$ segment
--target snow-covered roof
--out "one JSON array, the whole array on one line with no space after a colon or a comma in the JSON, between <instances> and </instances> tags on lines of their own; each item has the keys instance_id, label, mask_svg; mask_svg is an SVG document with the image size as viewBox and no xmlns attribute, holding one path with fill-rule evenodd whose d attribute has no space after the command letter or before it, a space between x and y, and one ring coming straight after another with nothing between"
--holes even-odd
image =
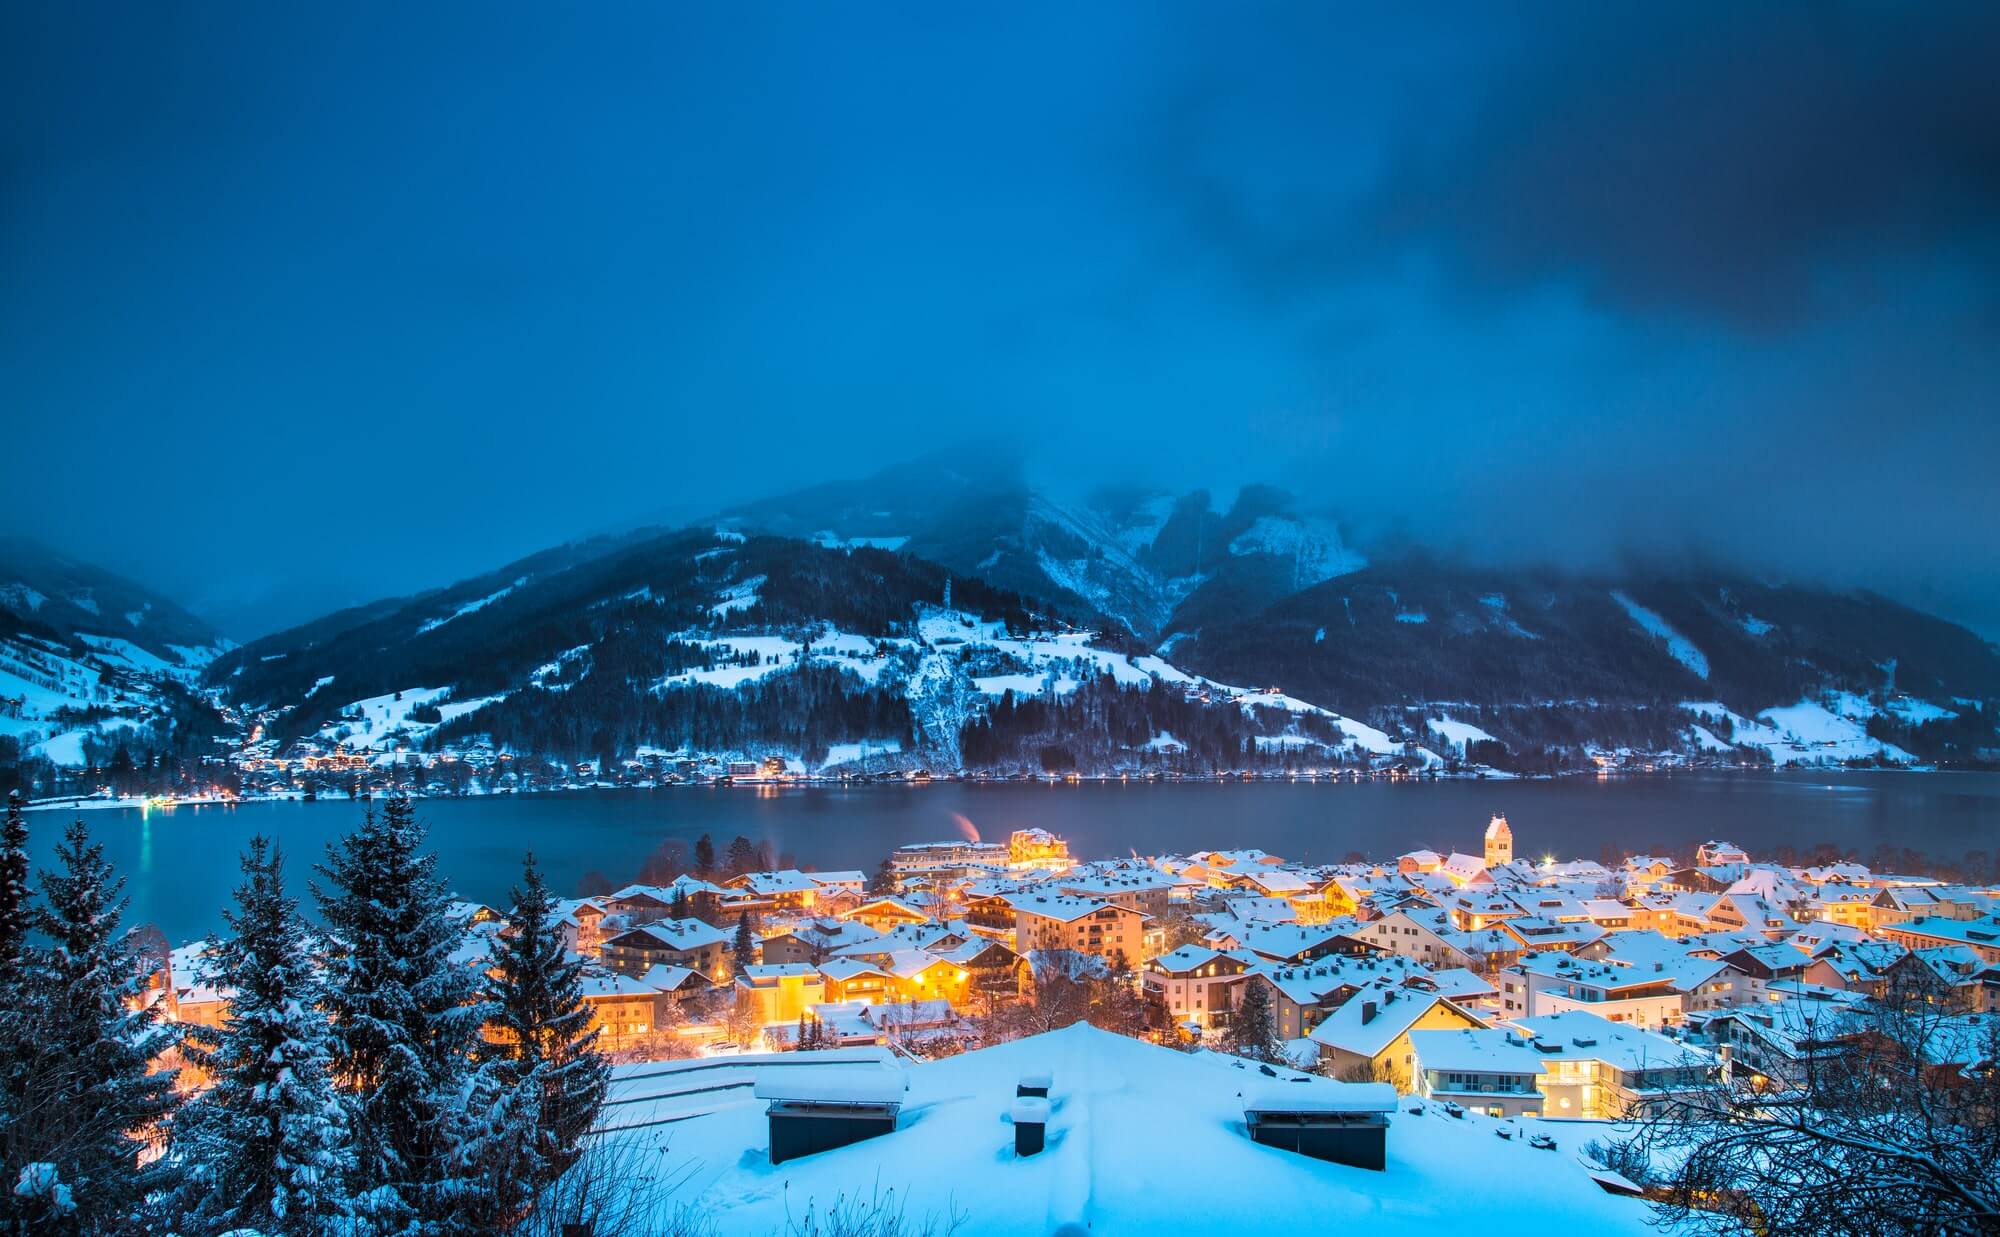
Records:
<instances>
[{"instance_id":1,"label":"snow-covered roof","mask_svg":"<svg viewBox=\"0 0 2000 1237\"><path fill-rule=\"evenodd\" d=\"M1445 998L1434 993L1388 985L1363 989L1329 1014L1310 1034L1310 1038L1322 1045L1368 1058L1378 1055L1421 1018L1439 1005L1449 1005ZM1465 1014L1472 1022L1484 1025L1477 1017Z\"/></svg>"},{"instance_id":2,"label":"snow-covered roof","mask_svg":"<svg viewBox=\"0 0 2000 1237\"><path fill-rule=\"evenodd\" d=\"M684 951L724 942L729 938L723 931L703 921L694 919L674 920L669 919L636 925L606 940L605 945L619 945L645 948L648 944L676 951Z\"/></svg>"},{"instance_id":3,"label":"snow-covered roof","mask_svg":"<svg viewBox=\"0 0 2000 1237\"><path fill-rule=\"evenodd\" d=\"M1542 1073L1544 1055L1531 1046L1527 1036L1513 1030L1500 1028L1419 1030L1409 1032L1417 1070L1450 1072L1534 1075Z\"/></svg>"},{"instance_id":4,"label":"snow-covered roof","mask_svg":"<svg viewBox=\"0 0 2000 1237\"><path fill-rule=\"evenodd\" d=\"M1698 1067L1714 1063L1713 1056L1702 1049L1628 1023L1615 1023L1592 1012L1574 1009L1555 1014L1520 1019L1511 1024L1534 1039L1542 1056L1601 1061L1623 1072Z\"/></svg>"},{"instance_id":5,"label":"snow-covered roof","mask_svg":"<svg viewBox=\"0 0 2000 1237\"><path fill-rule=\"evenodd\" d=\"M1492 1135L1493 1123L1473 1113L1461 1120L1391 1113L1383 1171L1332 1164L1252 1141L1245 1131L1243 1107L1271 1086L1297 1087L1301 1098L1339 1085L1323 1079L1289 1082L1213 1054L1184 1054L1082 1025L909 1067L899 1130L840 1149L769 1164L765 1105L750 1098L675 1123L662 1169L688 1176L668 1205L696 1208L721 1237L788 1231L810 1205L823 1215L840 1200L864 1205L893 1191L893 1204L914 1225L927 1216L962 1216L957 1237L993 1237L1056 1232L1177 1233L1195 1227L1247 1232L1293 1230L1304 1217L1342 1216L1371 1237L1428 1237L1463 1225L1468 1181L1477 1183L1481 1237L1545 1237L1552 1221L1603 1237L1652 1237L1646 1205L1602 1191L1572 1157L1589 1132L1549 1126L1570 1154L1553 1155ZM1047 1148L1033 1157L1016 1158L1010 1114L1017 1080L1035 1069L1053 1073Z\"/></svg>"}]
</instances>

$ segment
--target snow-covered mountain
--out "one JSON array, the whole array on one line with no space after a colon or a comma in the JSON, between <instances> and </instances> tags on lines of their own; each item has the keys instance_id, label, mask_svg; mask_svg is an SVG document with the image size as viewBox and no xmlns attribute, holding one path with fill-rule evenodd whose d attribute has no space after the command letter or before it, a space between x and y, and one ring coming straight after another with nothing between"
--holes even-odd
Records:
<instances>
[{"instance_id":1,"label":"snow-covered mountain","mask_svg":"<svg viewBox=\"0 0 2000 1237\"><path fill-rule=\"evenodd\" d=\"M813 540L830 547L864 545L907 552L1064 608L1073 615L1110 618L1145 640L1161 639L1226 610L1260 606L1366 565L1331 518L1300 512L1289 495L1268 487L1249 487L1220 504L1205 490L1183 495L1126 488L1104 488L1075 501L1061 501L1030 486L1013 465L932 456L861 480L824 485L728 510L720 517L728 527Z\"/></svg>"},{"instance_id":2,"label":"snow-covered mountain","mask_svg":"<svg viewBox=\"0 0 2000 1237\"><path fill-rule=\"evenodd\" d=\"M2000 751L2000 653L1972 632L1874 595L1749 580L1722 574L1606 578L1535 570L1478 570L1403 557L1304 589L1261 610L1215 621L1173 647L1180 663L1220 678L1281 683L1289 692L1377 720L1396 714L1457 746L1492 738L1530 767L1540 756L1601 746L1794 764L1992 760Z\"/></svg>"},{"instance_id":3,"label":"snow-covered mountain","mask_svg":"<svg viewBox=\"0 0 2000 1237\"><path fill-rule=\"evenodd\" d=\"M113 574L59 555L29 541L0 540L0 735L11 739L22 753L71 767L88 763L138 734L148 743L173 741L153 731L172 731L174 717L192 705L190 690L213 659L233 647L210 628L169 600Z\"/></svg>"},{"instance_id":4,"label":"snow-covered mountain","mask_svg":"<svg viewBox=\"0 0 2000 1237\"><path fill-rule=\"evenodd\" d=\"M0 732L58 760L101 759L111 731L131 732L162 711L195 707L191 679L239 722L238 739L377 753L471 743L562 760L628 759L641 752L781 756L806 766L1013 770L1228 769L1301 762L1457 759L1521 772L1678 760L1786 765L2000 763L2000 652L1971 632L1876 596L1710 573L1590 575L1441 563L1409 550L1361 555L1333 521L1264 486L1222 495L1109 489L1063 501L1029 487L1014 470L936 457L862 481L830 484L733 509L681 530L647 529L560 546L443 588L353 608L233 650L180 610L119 580L43 553L0 572Z\"/></svg>"},{"instance_id":5,"label":"snow-covered mountain","mask_svg":"<svg viewBox=\"0 0 2000 1237\"><path fill-rule=\"evenodd\" d=\"M445 590L255 642L217 661L209 676L217 691L261 721L270 743L374 753L480 743L568 760L626 758L642 752L790 758L811 769L900 767L1009 769L1236 768L1267 751L1360 761L1402 753L1404 745L1372 727L1280 693L1229 686L1185 672L1118 631L1074 625L1027 597L899 552L858 542L836 545L707 527L626 540L611 550L519 564Z\"/></svg>"}]
</instances>

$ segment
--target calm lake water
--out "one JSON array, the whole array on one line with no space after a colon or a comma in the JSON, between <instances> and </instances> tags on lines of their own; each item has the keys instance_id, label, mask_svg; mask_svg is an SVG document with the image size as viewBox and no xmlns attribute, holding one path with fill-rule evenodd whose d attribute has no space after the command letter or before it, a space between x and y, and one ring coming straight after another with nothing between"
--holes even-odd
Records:
<instances>
[{"instance_id":1,"label":"calm lake water","mask_svg":"<svg viewBox=\"0 0 2000 1237\"><path fill-rule=\"evenodd\" d=\"M1418 847L1477 852L1490 813L1508 814L1520 854L1594 859L1607 842L1636 851L1673 851L1716 836L1761 852L1786 843L1804 850L1823 840L1866 855L1883 842L1951 858L2000 844L2000 773L1691 774L1606 780L1332 784L1294 783L872 786L864 788L672 788L420 801L417 808L445 874L468 899L499 904L518 875L522 852L533 849L555 890L568 895L592 869L625 884L661 840L712 835L719 850L740 833L821 868L871 869L897 844L959 837L961 815L989 839L1032 825L1058 832L1085 858L1255 845L1292 859L1335 862L1352 850L1380 858ZM127 883L128 923L154 922L177 944L221 927L220 911L239 877L236 858L248 837L261 832L277 839L288 856L288 878L303 901L310 864L360 819L360 804L336 799L153 811L95 810L81 813ZM37 856L45 861L68 815L56 809L29 814Z\"/></svg>"}]
</instances>

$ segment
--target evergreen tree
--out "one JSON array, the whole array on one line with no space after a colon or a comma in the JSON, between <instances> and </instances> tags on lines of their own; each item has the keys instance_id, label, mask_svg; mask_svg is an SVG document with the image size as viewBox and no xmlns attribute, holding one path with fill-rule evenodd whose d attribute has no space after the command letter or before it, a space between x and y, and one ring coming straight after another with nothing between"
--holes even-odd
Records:
<instances>
[{"instance_id":1,"label":"evergreen tree","mask_svg":"<svg viewBox=\"0 0 2000 1237\"><path fill-rule=\"evenodd\" d=\"M747 911L740 913L734 936L733 951L736 972L740 974L748 967L756 963L756 946Z\"/></svg>"},{"instance_id":2,"label":"evergreen tree","mask_svg":"<svg viewBox=\"0 0 2000 1237\"><path fill-rule=\"evenodd\" d=\"M231 994L227 1018L196 1059L214 1075L214 1086L188 1105L176 1122L177 1147L192 1170L183 1190L191 1205L180 1224L184 1231L223 1232L239 1229L304 1237L351 1228L350 1205L344 1190L355 1165L346 1111L331 1079L332 1037L296 900L284 894L281 853L263 837L255 837L241 861L245 881L236 891L237 909L224 912L233 935L212 942L208 951L209 979Z\"/></svg>"},{"instance_id":3,"label":"evergreen tree","mask_svg":"<svg viewBox=\"0 0 2000 1237\"><path fill-rule=\"evenodd\" d=\"M716 849L712 839L706 832L697 841L694 850L695 872L705 880L712 878L716 869Z\"/></svg>"},{"instance_id":4,"label":"evergreen tree","mask_svg":"<svg viewBox=\"0 0 2000 1237\"><path fill-rule=\"evenodd\" d=\"M488 997L498 1041L487 1046L487 1080L497 1107L512 1110L515 1120L496 1119L488 1183L502 1221L516 1217L538 1190L558 1178L580 1156L583 1139L598 1117L608 1082L608 1067L595 1048L598 1035L581 991L582 959L567 952L558 924L557 907L531 854L525 857L523 884L512 891L512 909L496 949Z\"/></svg>"},{"instance_id":5,"label":"evergreen tree","mask_svg":"<svg viewBox=\"0 0 2000 1237\"><path fill-rule=\"evenodd\" d=\"M4 826L0 833L0 982L10 986L15 980L25 946L29 917L29 857L27 849L28 836L19 791L9 793Z\"/></svg>"},{"instance_id":6,"label":"evergreen tree","mask_svg":"<svg viewBox=\"0 0 2000 1237\"><path fill-rule=\"evenodd\" d=\"M868 886L869 892L880 895L892 895L899 892L900 884L899 877L891 857L885 856L870 880Z\"/></svg>"},{"instance_id":7,"label":"evergreen tree","mask_svg":"<svg viewBox=\"0 0 2000 1237\"><path fill-rule=\"evenodd\" d=\"M122 1232L135 1228L141 1207L153 1191L172 1185L172 1160L163 1157L141 1166L142 1139L159 1132L176 1105L172 1072L147 1073L149 1059L172 1045L150 1004L141 1000L143 980L119 923L124 905L118 881L80 819L70 826L56 852L59 870L41 874L42 906L31 910L27 923L43 940L29 945L19 975L18 1008L8 1011L1 1064L0 1129L0 1213L33 1232ZM41 1192L15 1193L12 1185L34 1178L48 1186Z\"/></svg>"},{"instance_id":8,"label":"evergreen tree","mask_svg":"<svg viewBox=\"0 0 2000 1237\"><path fill-rule=\"evenodd\" d=\"M328 860L317 869L329 884L314 889L332 940L326 1009L334 1024L336 1075L357 1095L358 1208L386 1222L400 1222L423 1234L473 1232L471 1217L481 1201L471 1173L487 1154L466 1109L473 1082L472 1057L486 1013L476 972L452 958L465 940L466 927L450 913L450 897L435 871L435 856L419 852L424 838L408 799L398 796L379 815L370 806L359 829L328 848Z\"/></svg>"},{"instance_id":9,"label":"evergreen tree","mask_svg":"<svg viewBox=\"0 0 2000 1237\"><path fill-rule=\"evenodd\" d=\"M726 855L727 873L731 878L756 870L756 850L746 837L739 835L730 843Z\"/></svg>"},{"instance_id":10,"label":"evergreen tree","mask_svg":"<svg viewBox=\"0 0 2000 1237\"><path fill-rule=\"evenodd\" d=\"M1280 1063L1283 1059L1282 1045L1266 985L1252 978L1242 985L1242 996L1233 1016L1226 1039L1227 1048L1232 1054L1267 1063Z\"/></svg>"},{"instance_id":11,"label":"evergreen tree","mask_svg":"<svg viewBox=\"0 0 2000 1237\"><path fill-rule=\"evenodd\" d=\"M669 915L676 920L685 920L692 916L690 901L687 891L685 887L678 887L670 903Z\"/></svg>"}]
</instances>

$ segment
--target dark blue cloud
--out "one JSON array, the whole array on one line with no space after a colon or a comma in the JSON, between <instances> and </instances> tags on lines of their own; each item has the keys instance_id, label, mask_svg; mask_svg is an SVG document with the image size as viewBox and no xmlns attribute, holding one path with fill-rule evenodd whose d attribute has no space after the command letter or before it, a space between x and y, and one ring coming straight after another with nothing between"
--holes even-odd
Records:
<instances>
[{"instance_id":1,"label":"dark blue cloud","mask_svg":"<svg viewBox=\"0 0 2000 1237\"><path fill-rule=\"evenodd\" d=\"M12 6L0 22L0 373L14 458L6 523L243 617L242 594L274 590L291 611L420 585L648 512L695 511L962 442L1004 442L1061 485L1142 478L1179 486L1277 478L1357 520L1488 556L1601 562L1629 551L1699 553L1883 585L2000 632L1995 343L1993 26L1989 9L1757 6L1637 14L1467 6L1440 18L1325 6L1141 6L953 11L924 6L582 9L359 6L249 9Z\"/></svg>"}]
</instances>

